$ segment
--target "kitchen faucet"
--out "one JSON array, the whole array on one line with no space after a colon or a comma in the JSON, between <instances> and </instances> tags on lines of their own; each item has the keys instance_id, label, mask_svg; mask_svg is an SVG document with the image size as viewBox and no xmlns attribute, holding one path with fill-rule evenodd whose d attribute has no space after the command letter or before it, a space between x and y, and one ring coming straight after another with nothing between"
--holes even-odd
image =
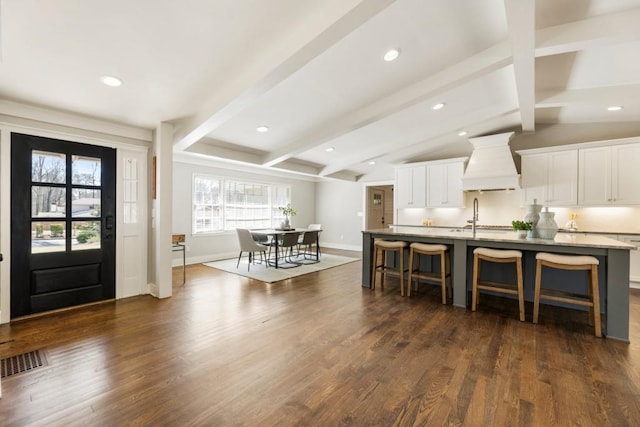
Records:
<instances>
[{"instance_id":1,"label":"kitchen faucet","mask_svg":"<svg viewBox=\"0 0 640 427\"><path fill-rule=\"evenodd\" d=\"M472 224L472 232L475 237L476 229L476 224L478 220L479 205L479 201L477 197L473 199L473 215L472 219L467 221L467 222Z\"/></svg>"}]
</instances>

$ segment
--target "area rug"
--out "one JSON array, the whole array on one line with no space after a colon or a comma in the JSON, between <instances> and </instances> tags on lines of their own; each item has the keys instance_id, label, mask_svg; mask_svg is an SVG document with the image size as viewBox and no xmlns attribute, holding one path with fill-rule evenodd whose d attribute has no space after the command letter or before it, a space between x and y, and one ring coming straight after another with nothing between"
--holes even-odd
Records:
<instances>
[{"instance_id":1,"label":"area rug","mask_svg":"<svg viewBox=\"0 0 640 427\"><path fill-rule=\"evenodd\" d=\"M318 263L306 264L291 268L281 268L267 267L263 264L252 264L249 271L247 271L247 257L243 256L239 266L236 269L237 258L204 263L202 263L206 266L258 280L268 283L272 283L326 269L353 262L359 261L359 258L355 258L329 254L322 254ZM284 267L291 267L287 263Z\"/></svg>"}]
</instances>

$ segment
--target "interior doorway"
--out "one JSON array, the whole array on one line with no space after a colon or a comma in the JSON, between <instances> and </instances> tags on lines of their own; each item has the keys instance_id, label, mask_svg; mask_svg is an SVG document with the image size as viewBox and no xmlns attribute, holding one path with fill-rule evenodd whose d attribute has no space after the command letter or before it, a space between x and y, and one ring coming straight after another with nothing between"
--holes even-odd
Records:
<instances>
[{"instance_id":1,"label":"interior doorway","mask_svg":"<svg viewBox=\"0 0 640 427\"><path fill-rule=\"evenodd\" d=\"M367 189L366 229L374 229L385 228L393 222L393 216L394 208L393 199L394 201L393 193L394 189L393 185L368 186Z\"/></svg>"}]
</instances>

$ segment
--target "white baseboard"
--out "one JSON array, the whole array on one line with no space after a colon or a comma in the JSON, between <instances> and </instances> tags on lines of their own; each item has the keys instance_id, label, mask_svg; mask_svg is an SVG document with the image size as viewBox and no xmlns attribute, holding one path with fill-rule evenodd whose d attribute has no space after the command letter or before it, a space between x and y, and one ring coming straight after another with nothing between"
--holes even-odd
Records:
<instances>
[{"instance_id":1,"label":"white baseboard","mask_svg":"<svg viewBox=\"0 0 640 427\"><path fill-rule=\"evenodd\" d=\"M320 245L321 248L325 247L335 249L346 250L362 252L362 246L358 245L348 245L337 243L333 243L321 242Z\"/></svg>"},{"instance_id":2,"label":"white baseboard","mask_svg":"<svg viewBox=\"0 0 640 427\"><path fill-rule=\"evenodd\" d=\"M156 283L148 283L148 293L153 296L157 298L159 294L158 289L158 287Z\"/></svg>"},{"instance_id":3,"label":"white baseboard","mask_svg":"<svg viewBox=\"0 0 640 427\"><path fill-rule=\"evenodd\" d=\"M233 258L237 258L239 252L228 252L224 253L220 253L196 256L192 257L187 256L185 260L185 265L199 264L201 263ZM335 249L356 251L361 252L362 250L361 246L340 244L336 243L321 243L321 248L326 247ZM172 267L182 267L182 258L172 258Z\"/></svg>"},{"instance_id":4,"label":"white baseboard","mask_svg":"<svg viewBox=\"0 0 640 427\"><path fill-rule=\"evenodd\" d=\"M640 282L631 281L630 284L630 288L636 289L640 289Z\"/></svg>"},{"instance_id":5,"label":"white baseboard","mask_svg":"<svg viewBox=\"0 0 640 427\"><path fill-rule=\"evenodd\" d=\"M185 262L186 265L199 264L201 263L215 261L225 259L233 258L238 256L238 252L229 252L225 253L220 253L204 255L192 257L186 257ZM182 258L173 258L172 261L172 267L182 267Z\"/></svg>"}]
</instances>

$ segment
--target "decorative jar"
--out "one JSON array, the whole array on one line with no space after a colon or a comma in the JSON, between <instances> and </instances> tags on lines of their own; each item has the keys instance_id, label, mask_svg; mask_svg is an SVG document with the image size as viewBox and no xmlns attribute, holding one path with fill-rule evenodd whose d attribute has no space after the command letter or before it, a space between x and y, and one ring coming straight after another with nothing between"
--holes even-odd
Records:
<instances>
[{"instance_id":1,"label":"decorative jar","mask_svg":"<svg viewBox=\"0 0 640 427\"><path fill-rule=\"evenodd\" d=\"M533 229L532 228L533 233L530 234L532 238L538 237L536 226L539 220L542 207L542 205L537 204L537 199L534 199L534 203L527 206L527 211L524 220L532 223Z\"/></svg>"},{"instance_id":2,"label":"decorative jar","mask_svg":"<svg viewBox=\"0 0 640 427\"><path fill-rule=\"evenodd\" d=\"M538 237L542 239L554 239L556 234L558 230L558 226L554 218L555 214L554 212L550 212L547 210L539 213L540 217L536 227Z\"/></svg>"}]
</instances>

